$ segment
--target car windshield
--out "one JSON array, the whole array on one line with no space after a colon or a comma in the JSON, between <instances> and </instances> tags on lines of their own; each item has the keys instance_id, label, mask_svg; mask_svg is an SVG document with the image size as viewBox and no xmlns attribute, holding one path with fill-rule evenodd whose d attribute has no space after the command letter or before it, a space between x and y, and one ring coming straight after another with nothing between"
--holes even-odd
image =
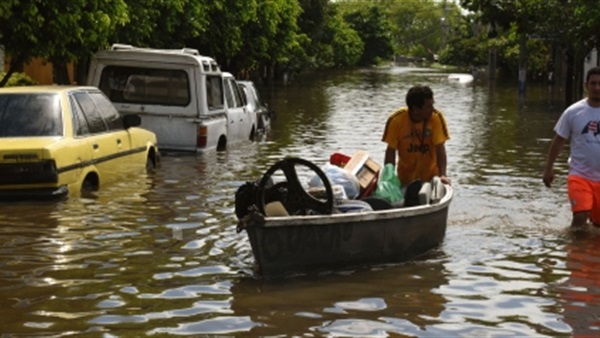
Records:
<instances>
[{"instance_id":1,"label":"car windshield","mask_svg":"<svg viewBox=\"0 0 600 338\"><path fill-rule=\"evenodd\" d=\"M11 93L11 94L0 94L0 137L19 137L42 136L61 136L63 130L59 98L57 94L43 93L27 93L23 94Z\"/></svg>"}]
</instances>

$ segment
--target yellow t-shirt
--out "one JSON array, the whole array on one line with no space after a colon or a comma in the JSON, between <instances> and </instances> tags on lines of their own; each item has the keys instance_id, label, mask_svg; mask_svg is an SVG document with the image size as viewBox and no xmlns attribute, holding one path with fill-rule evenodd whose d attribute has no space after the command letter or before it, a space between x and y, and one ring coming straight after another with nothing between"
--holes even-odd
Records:
<instances>
[{"instance_id":1,"label":"yellow t-shirt","mask_svg":"<svg viewBox=\"0 0 600 338\"><path fill-rule=\"evenodd\" d=\"M397 170L398 176L403 186L405 186L417 178L423 181L430 181L434 176L439 175L437 163L436 146L446 142L450 137L444 117L438 110L434 109L431 117L427 121L421 122L414 122L410 119L408 108L404 107L393 113L388 118L382 140L390 147L397 150Z\"/></svg>"}]
</instances>

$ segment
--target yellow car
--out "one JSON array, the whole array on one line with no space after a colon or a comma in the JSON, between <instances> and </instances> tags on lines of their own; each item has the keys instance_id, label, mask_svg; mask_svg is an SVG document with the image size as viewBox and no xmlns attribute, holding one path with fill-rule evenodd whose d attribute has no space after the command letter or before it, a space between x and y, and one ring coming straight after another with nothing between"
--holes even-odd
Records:
<instances>
[{"instance_id":1,"label":"yellow car","mask_svg":"<svg viewBox=\"0 0 600 338\"><path fill-rule=\"evenodd\" d=\"M142 121L138 115L120 115L108 98L98 88L78 86L29 86L21 87L0 88L0 197L8 198L27 197L51 197L96 190L107 182L115 181L125 173L154 169L159 163L160 158L155 133L138 127Z\"/></svg>"}]
</instances>

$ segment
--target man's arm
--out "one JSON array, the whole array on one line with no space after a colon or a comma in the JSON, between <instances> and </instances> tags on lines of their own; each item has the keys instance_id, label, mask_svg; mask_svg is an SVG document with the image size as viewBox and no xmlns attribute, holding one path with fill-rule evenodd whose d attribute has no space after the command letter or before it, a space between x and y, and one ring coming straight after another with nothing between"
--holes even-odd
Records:
<instances>
[{"instance_id":1,"label":"man's arm","mask_svg":"<svg viewBox=\"0 0 600 338\"><path fill-rule=\"evenodd\" d=\"M395 168L396 162L396 150L388 146L385 152L384 165L389 163L393 165Z\"/></svg>"},{"instance_id":2,"label":"man's arm","mask_svg":"<svg viewBox=\"0 0 600 338\"><path fill-rule=\"evenodd\" d=\"M438 167L438 174L441 180L444 184L450 184L450 181L447 176L447 156L445 147L445 143L442 143L436 146L437 165Z\"/></svg>"},{"instance_id":3,"label":"man's arm","mask_svg":"<svg viewBox=\"0 0 600 338\"><path fill-rule=\"evenodd\" d=\"M556 134L553 139L551 143L549 151L547 157L546 164L543 175L543 181L546 186L550 188L554 179L553 166L558 156L562 150L566 141L566 139Z\"/></svg>"}]
</instances>

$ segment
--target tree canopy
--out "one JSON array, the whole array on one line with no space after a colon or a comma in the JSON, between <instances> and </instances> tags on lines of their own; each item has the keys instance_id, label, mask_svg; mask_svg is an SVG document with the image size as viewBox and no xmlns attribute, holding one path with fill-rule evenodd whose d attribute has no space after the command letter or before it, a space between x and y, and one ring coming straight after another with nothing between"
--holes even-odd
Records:
<instances>
[{"instance_id":1,"label":"tree canopy","mask_svg":"<svg viewBox=\"0 0 600 338\"><path fill-rule=\"evenodd\" d=\"M447 63L459 66L479 66L487 62L487 53L492 48L497 51L499 67L508 74L514 75L519 52L518 46L521 36L528 37L528 67L535 71L543 70L559 50L569 56L572 64L581 63L588 51L600 43L600 7L588 0L460 0L461 9L455 1L437 0L398 1L394 0L221 0L208 1L186 0L110 0L95 2L84 0L72 0L64 3L50 0L5 0L0 3L0 42L10 63L5 77L0 80L1 87L12 74L34 58L44 58L60 69L70 62L86 64L92 54L115 43L125 43L143 47L170 48L191 47L215 58L224 68L236 74L251 74L272 78L284 73L294 73L311 69L368 66L390 61L397 55ZM61 83L67 80L57 72L54 81Z\"/></svg>"}]
</instances>

